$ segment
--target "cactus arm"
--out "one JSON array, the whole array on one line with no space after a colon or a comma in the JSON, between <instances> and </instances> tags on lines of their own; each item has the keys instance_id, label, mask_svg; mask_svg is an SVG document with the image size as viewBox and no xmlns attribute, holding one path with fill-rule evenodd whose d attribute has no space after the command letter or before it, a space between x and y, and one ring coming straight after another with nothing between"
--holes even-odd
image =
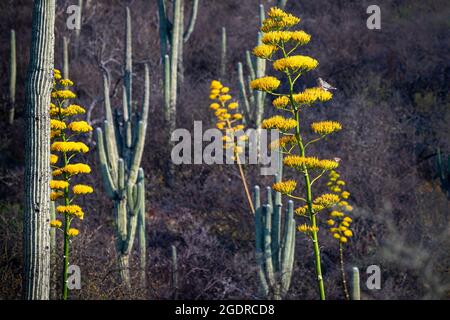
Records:
<instances>
[{"instance_id":1,"label":"cactus arm","mask_svg":"<svg viewBox=\"0 0 450 320\"><path fill-rule=\"evenodd\" d=\"M104 182L105 190L108 196L112 199L117 198L117 187L114 182L112 177L106 156L105 147L103 139L103 134L101 128L97 128L96 131L97 149L100 162L102 177Z\"/></svg>"},{"instance_id":2,"label":"cactus arm","mask_svg":"<svg viewBox=\"0 0 450 320\"><path fill-rule=\"evenodd\" d=\"M352 270L352 294L351 296L352 300L361 300L360 291L360 279L359 270L357 267L353 267Z\"/></svg>"},{"instance_id":3,"label":"cactus arm","mask_svg":"<svg viewBox=\"0 0 450 320\"><path fill-rule=\"evenodd\" d=\"M131 116L132 112L132 39L131 20L131 16L129 6L126 9L126 20L125 41L124 39L125 45L125 57L124 66L125 64L123 79L124 87L125 91L126 103L128 110L128 115Z\"/></svg>"},{"instance_id":4,"label":"cactus arm","mask_svg":"<svg viewBox=\"0 0 450 320\"><path fill-rule=\"evenodd\" d=\"M243 108L244 114L247 124L251 122L250 113L250 106L246 90L246 86L244 78L243 70L243 66L241 62L239 62L238 65L238 79L240 92L241 100L243 104Z\"/></svg>"},{"instance_id":5,"label":"cactus arm","mask_svg":"<svg viewBox=\"0 0 450 320\"><path fill-rule=\"evenodd\" d=\"M17 75L16 58L16 37L15 30L11 30L10 49L10 68L9 91L10 104L9 115L9 124L13 124L15 115L15 110L16 88L16 79Z\"/></svg>"},{"instance_id":6,"label":"cactus arm","mask_svg":"<svg viewBox=\"0 0 450 320\"><path fill-rule=\"evenodd\" d=\"M295 243L295 221L293 217L294 209L294 204L291 199L288 203L288 209L286 212L285 221L284 240L284 244L281 261L282 265L281 272L281 291L283 296L286 294L289 288L292 275L293 263L294 259Z\"/></svg>"},{"instance_id":7,"label":"cactus arm","mask_svg":"<svg viewBox=\"0 0 450 320\"><path fill-rule=\"evenodd\" d=\"M172 41L170 61L171 66L170 69L171 74L170 77L170 122L169 133L175 129L176 115L177 86L178 68L178 58L179 42L180 32L181 0L175 0L174 5L174 14L172 36Z\"/></svg>"},{"instance_id":8,"label":"cactus arm","mask_svg":"<svg viewBox=\"0 0 450 320\"><path fill-rule=\"evenodd\" d=\"M255 218L255 238L256 256L256 260L258 268L259 291L261 296L267 296L269 291L267 281L265 277L264 262L263 254L264 250L264 229L262 217L262 211L260 197L260 189L257 185L254 189Z\"/></svg>"},{"instance_id":9,"label":"cactus arm","mask_svg":"<svg viewBox=\"0 0 450 320\"><path fill-rule=\"evenodd\" d=\"M192 34L194 30L198 13L199 4L199 0L193 0L193 4L189 21L187 30L186 31L183 36L184 43L185 42L187 42Z\"/></svg>"},{"instance_id":10,"label":"cactus arm","mask_svg":"<svg viewBox=\"0 0 450 320\"><path fill-rule=\"evenodd\" d=\"M158 0L157 2L158 6L159 26L160 45L161 59L165 59L164 58L164 57L167 53L168 29L167 22L167 18L165 5L165 1L163 0ZM162 61L164 64L164 60Z\"/></svg>"},{"instance_id":11,"label":"cactus arm","mask_svg":"<svg viewBox=\"0 0 450 320\"><path fill-rule=\"evenodd\" d=\"M259 7L260 24L262 27L263 22L265 19L265 12L264 5L262 4L260 4Z\"/></svg>"},{"instance_id":12,"label":"cactus arm","mask_svg":"<svg viewBox=\"0 0 450 320\"><path fill-rule=\"evenodd\" d=\"M172 282L173 298L176 299L178 298L178 273L177 254L176 248L173 244L171 247L172 267Z\"/></svg>"},{"instance_id":13,"label":"cactus arm","mask_svg":"<svg viewBox=\"0 0 450 320\"><path fill-rule=\"evenodd\" d=\"M272 259L271 245L272 213L272 207L269 205L265 205L261 208L263 208L263 215L265 219L264 238L264 251L265 267L267 279L270 287L274 289L275 283L275 277Z\"/></svg>"},{"instance_id":14,"label":"cactus arm","mask_svg":"<svg viewBox=\"0 0 450 320\"><path fill-rule=\"evenodd\" d=\"M224 27L222 27L221 42L221 51L220 70L220 80L223 81L225 80L226 68L227 48L227 37L226 28Z\"/></svg>"},{"instance_id":15,"label":"cactus arm","mask_svg":"<svg viewBox=\"0 0 450 320\"><path fill-rule=\"evenodd\" d=\"M278 0L277 6L281 9L283 9L284 10L286 6L287 0Z\"/></svg>"},{"instance_id":16,"label":"cactus arm","mask_svg":"<svg viewBox=\"0 0 450 320\"><path fill-rule=\"evenodd\" d=\"M166 124L169 124L171 119L170 108L170 86L171 88L170 79L170 60L169 55L166 54L164 57L164 110L164 117Z\"/></svg>"},{"instance_id":17,"label":"cactus arm","mask_svg":"<svg viewBox=\"0 0 450 320\"><path fill-rule=\"evenodd\" d=\"M146 63L144 67L145 71L144 72L144 93L143 104L141 120L144 122L146 128L147 126L148 117L149 113L150 101L150 80L149 65Z\"/></svg>"},{"instance_id":18,"label":"cactus arm","mask_svg":"<svg viewBox=\"0 0 450 320\"><path fill-rule=\"evenodd\" d=\"M69 79L69 54L68 47L69 43L68 42L68 38L64 36L63 39L63 75L65 79Z\"/></svg>"},{"instance_id":19,"label":"cactus arm","mask_svg":"<svg viewBox=\"0 0 450 320\"><path fill-rule=\"evenodd\" d=\"M248 67L249 73L250 80L251 79L255 79L256 77L256 75L254 63L252 58L251 55L250 51L247 50L246 53L246 62Z\"/></svg>"},{"instance_id":20,"label":"cactus arm","mask_svg":"<svg viewBox=\"0 0 450 320\"><path fill-rule=\"evenodd\" d=\"M281 201L281 194L278 192L274 192L274 203L272 221L272 242L271 247L273 258L274 267L277 272L281 270L280 259L280 237L281 215L282 206ZM278 178L277 179L278 182Z\"/></svg>"},{"instance_id":21,"label":"cactus arm","mask_svg":"<svg viewBox=\"0 0 450 320\"><path fill-rule=\"evenodd\" d=\"M143 121L139 121L138 126L137 135L138 139L134 148L133 151L132 159L130 168L128 181L127 183L132 185L136 183L136 180L138 175L139 165L141 161L144 147L145 137L145 132L146 126Z\"/></svg>"},{"instance_id":22,"label":"cactus arm","mask_svg":"<svg viewBox=\"0 0 450 320\"><path fill-rule=\"evenodd\" d=\"M139 171L138 179L140 180L138 188L141 189L138 191L139 197L138 201L140 202L139 209L140 207L139 213L138 230L139 234L140 266L140 282L142 287L146 287L146 235L145 226L146 228L145 217L145 188L144 173L142 167Z\"/></svg>"}]
</instances>

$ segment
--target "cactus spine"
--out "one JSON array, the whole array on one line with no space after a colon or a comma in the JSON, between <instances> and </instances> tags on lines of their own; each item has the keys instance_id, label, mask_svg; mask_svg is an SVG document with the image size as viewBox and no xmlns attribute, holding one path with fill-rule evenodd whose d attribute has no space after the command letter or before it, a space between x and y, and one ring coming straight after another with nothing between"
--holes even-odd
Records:
<instances>
[{"instance_id":1,"label":"cactus spine","mask_svg":"<svg viewBox=\"0 0 450 320\"><path fill-rule=\"evenodd\" d=\"M247 77L245 77L242 63L239 61L237 69L241 100L243 107L245 123L249 126L259 127L262 121L264 113L264 105L266 97L266 93L261 91L256 91L250 88L250 82L253 80L264 76L266 71L266 60L262 59L256 59L252 57L250 51L246 50L246 62L249 73ZM261 3L260 8L260 19L261 25L265 18L264 7ZM261 44L262 34L263 33L259 32L257 41L258 45Z\"/></svg>"},{"instance_id":2,"label":"cactus spine","mask_svg":"<svg viewBox=\"0 0 450 320\"><path fill-rule=\"evenodd\" d=\"M10 70L9 89L10 107L9 112L9 116L8 121L11 126L14 122L15 112L16 85L17 68L16 61L16 39L15 30L11 30L10 47Z\"/></svg>"},{"instance_id":3,"label":"cactus spine","mask_svg":"<svg viewBox=\"0 0 450 320\"><path fill-rule=\"evenodd\" d=\"M226 74L226 66L227 60L226 62L227 56L227 37L226 28L224 27L222 27L221 40L221 51L220 70L220 80L223 81L225 80Z\"/></svg>"},{"instance_id":4,"label":"cactus spine","mask_svg":"<svg viewBox=\"0 0 450 320\"><path fill-rule=\"evenodd\" d=\"M359 270L357 267L353 267L352 270L352 290L351 299L354 300L361 300L360 291L360 279Z\"/></svg>"},{"instance_id":5,"label":"cactus spine","mask_svg":"<svg viewBox=\"0 0 450 320\"><path fill-rule=\"evenodd\" d=\"M50 275L50 237L49 233L50 203L49 183L50 179L50 122L49 107L51 99L50 95L53 83L54 43L55 0L35 0L33 8L32 38L26 86L26 115L25 119L26 127L25 138L25 170L24 224L24 254L23 295L25 299L34 299L45 300L49 299Z\"/></svg>"},{"instance_id":6,"label":"cactus spine","mask_svg":"<svg viewBox=\"0 0 450 320\"><path fill-rule=\"evenodd\" d=\"M129 8L126 8L125 65L123 80L123 114L116 113L114 119L109 98L109 79L105 73L104 78L104 93L106 117L103 130L97 127L96 134L99 156L104 184L107 194L114 203L114 210L116 226L116 243L121 280L130 288L129 263L129 257L132 249L137 227L139 224L139 239L141 260L140 264L141 268L145 268L145 205L144 172L140 165L144 147L145 138L149 108L150 90L149 67L145 64L145 88L142 112L133 112L132 85L132 58L131 35L131 20ZM141 282L145 277L144 270L141 270Z\"/></svg>"}]
</instances>

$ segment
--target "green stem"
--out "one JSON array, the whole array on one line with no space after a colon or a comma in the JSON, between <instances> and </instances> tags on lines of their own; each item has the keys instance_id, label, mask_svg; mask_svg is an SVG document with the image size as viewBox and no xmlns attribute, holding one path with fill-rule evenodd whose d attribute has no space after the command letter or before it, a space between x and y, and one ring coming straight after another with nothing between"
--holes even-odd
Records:
<instances>
[{"instance_id":1,"label":"green stem","mask_svg":"<svg viewBox=\"0 0 450 320\"><path fill-rule=\"evenodd\" d=\"M344 294L346 300L350 300L347 284L345 272L345 268L343 254L343 247L341 241L339 244L340 262L340 266L342 278L342 282Z\"/></svg>"}]
</instances>

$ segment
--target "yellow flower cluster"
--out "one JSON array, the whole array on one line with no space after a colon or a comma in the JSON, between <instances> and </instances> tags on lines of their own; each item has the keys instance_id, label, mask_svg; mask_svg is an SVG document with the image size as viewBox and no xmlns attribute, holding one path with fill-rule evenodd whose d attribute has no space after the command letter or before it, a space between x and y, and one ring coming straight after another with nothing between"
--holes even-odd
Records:
<instances>
[{"instance_id":1,"label":"yellow flower cluster","mask_svg":"<svg viewBox=\"0 0 450 320\"><path fill-rule=\"evenodd\" d=\"M251 88L255 90L271 92L275 90L279 87L281 82L277 78L270 76L266 76L268 77L264 77L253 80L250 84Z\"/></svg>"},{"instance_id":2,"label":"yellow flower cluster","mask_svg":"<svg viewBox=\"0 0 450 320\"><path fill-rule=\"evenodd\" d=\"M319 101L320 102L324 102L329 101L332 97L332 93L321 88L315 87L313 88L308 88L306 89L302 92L294 95L293 97L295 102L301 105L309 105Z\"/></svg>"},{"instance_id":3,"label":"yellow flower cluster","mask_svg":"<svg viewBox=\"0 0 450 320\"><path fill-rule=\"evenodd\" d=\"M51 98L55 99L59 99L63 100L72 99L76 98L76 94L69 90L59 90L57 91L53 91L51 94Z\"/></svg>"},{"instance_id":4,"label":"yellow flower cluster","mask_svg":"<svg viewBox=\"0 0 450 320\"><path fill-rule=\"evenodd\" d=\"M86 133L91 131L94 129L85 121L76 121L69 124L68 127L71 131L81 133Z\"/></svg>"},{"instance_id":5,"label":"yellow flower cluster","mask_svg":"<svg viewBox=\"0 0 450 320\"><path fill-rule=\"evenodd\" d=\"M314 227L306 224L301 224L303 225L299 225L297 228L298 231L303 233L310 234L320 231L318 227Z\"/></svg>"},{"instance_id":6,"label":"yellow flower cluster","mask_svg":"<svg viewBox=\"0 0 450 320\"><path fill-rule=\"evenodd\" d=\"M300 207L295 210L295 213L300 216L307 216L309 210L307 205L303 205L305 206ZM312 204L312 213L315 214L325 209L326 208L322 206L317 204Z\"/></svg>"},{"instance_id":7,"label":"yellow flower cluster","mask_svg":"<svg viewBox=\"0 0 450 320\"><path fill-rule=\"evenodd\" d=\"M284 149L286 149L286 147L288 147L297 143L297 139L296 139L295 135L287 135L283 136L277 140L276 140L271 143L270 147L272 150L280 147Z\"/></svg>"},{"instance_id":8,"label":"yellow flower cluster","mask_svg":"<svg viewBox=\"0 0 450 320\"><path fill-rule=\"evenodd\" d=\"M71 141L67 142L62 141L58 141L51 144L51 151L61 152L65 153L72 152L80 152L85 153L89 151L89 149L84 143L80 142L75 142Z\"/></svg>"},{"instance_id":9,"label":"yellow flower cluster","mask_svg":"<svg viewBox=\"0 0 450 320\"><path fill-rule=\"evenodd\" d=\"M348 214L354 209L347 201L343 200L338 202L333 211L331 211L329 220L327 220L327 224L330 228L329 227L329 231L335 239L339 240L340 243L347 243L349 238L350 238L354 235L351 229L352 218ZM344 181L340 179L340 174L333 170L329 174L329 181L327 185L331 191L335 193L336 197L343 199L348 199L351 194L347 191L343 191L342 187L346 185Z\"/></svg>"},{"instance_id":10,"label":"yellow flower cluster","mask_svg":"<svg viewBox=\"0 0 450 320\"><path fill-rule=\"evenodd\" d=\"M93 189L91 186L80 184L73 186L72 190L74 194L79 195L81 195L93 193Z\"/></svg>"},{"instance_id":11,"label":"yellow flower cluster","mask_svg":"<svg viewBox=\"0 0 450 320\"><path fill-rule=\"evenodd\" d=\"M272 185L272 189L277 192L279 192L283 194L291 194L295 189L297 185L297 182L294 180L286 180L288 181L283 181L277 182Z\"/></svg>"},{"instance_id":12,"label":"yellow flower cluster","mask_svg":"<svg viewBox=\"0 0 450 320\"><path fill-rule=\"evenodd\" d=\"M264 32L269 32L274 30L278 30L292 27L300 22L300 18L293 15L285 12L278 8L274 7L269 10L268 15L269 17L263 21L261 31Z\"/></svg>"},{"instance_id":13,"label":"yellow flower cluster","mask_svg":"<svg viewBox=\"0 0 450 320\"><path fill-rule=\"evenodd\" d=\"M314 199L313 203L317 205L321 206L325 208L329 208L338 203L340 199L339 196L338 196L334 194L324 194Z\"/></svg>"},{"instance_id":14,"label":"yellow flower cluster","mask_svg":"<svg viewBox=\"0 0 450 320\"><path fill-rule=\"evenodd\" d=\"M72 215L77 217L81 220L83 220L84 216L83 210L82 210L80 206L76 205L60 205L62 206L58 206L56 209L58 213Z\"/></svg>"},{"instance_id":15,"label":"yellow flower cluster","mask_svg":"<svg viewBox=\"0 0 450 320\"><path fill-rule=\"evenodd\" d=\"M318 134L323 136L326 135L342 130L342 126L339 122L333 121L323 121L319 122L315 122L311 124L311 127L312 131Z\"/></svg>"},{"instance_id":16,"label":"yellow flower cluster","mask_svg":"<svg viewBox=\"0 0 450 320\"><path fill-rule=\"evenodd\" d=\"M61 168L61 171L70 175L75 175L80 174L82 173L87 174L91 172L91 169L89 165L81 163L76 163L78 164L69 164Z\"/></svg>"},{"instance_id":17,"label":"yellow flower cluster","mask_svg":"<svg viewBox=\"0 0 450 320\"><path fill-rule=\"evenodd\" d=\"M315 157L306 157L294 155L287 155L283 161L284 165L300 170L304 170L304 168L310 169L325 170L330 170L334 169L338 167L338 162L333 160L320 160Z\"/></svg>"},{"instance_id":18,"label":"yellow flower cluster","mask_svg":"<svg viewBox=\"0 0 450 320\"><path fill-rule=\"evenodd\" d=\"M274 69L278 71L287 72L296 72L300 70L305 71L310 71L318 66L318 61L308 56L296 55L276 60L273 64Z\"/></svg>"},{"instance_id":19,"label":"yellow flower cluster","mask_svg":"<svg viewBox=\"0 0 450 320\"><path fill-rule=\"evenodd\" d=\"M272 101L273 105L273 106L277 108L284 108L289 104L290 100L288 96L280 96Z\"/></svg>"},{"instance_id":20,"label":"yellow flower cluster","mask_svg":"<svg viewBox=\"0 0 450 320\"><path fill-rule=\"evenodd\" d=\"M244 125L238 123L243 117L242 113L237 112L238 104L237 102L232 101L232 96L229 94L230 90L228 87L224 87L220 81L212 80L210 87L210 99L214 101L210 106L214 113L217 119L216 126L219 130L221 130L226 134L223 138L224 145L224 149L233 148L234 154L243 153L242 147L238 146L237 145L235 132L245 129ZM236 138L240 141L245 141L249 137L242 135Z\"/></svg>"},{"instance_id":21,"label":"yellow flower cluster","mask_svg":"<svg viewBox=\"0 0 450 320\"><path fill-rule=\"evenodd\" d=\"M93 193L93 188L89 186L79 184L72 186L72 193L70 193L70 182L73 176L80 174L86 174L91 172L89 165L82 163L69 163L76 153L85 153L89 151L88 146L82 142L76 141L70 141L72 137L78 134L92 131L94 129L85 121L77 121L67 122L69 117L77 116L86 112L81 106L74 104L69 104L69 100L76 97L75 93L67 89L75 84L70 79L62 79L60 71L55 69L54 76L53 89L51 95L52 101L50 104L51 151L58 154L50 154L50 163L53 169L52 174L53 177L59 177L58 180L50 180L50 186L51 190L50 199L54 201L64 200L64 204L71 204L57 206L56 211L65 216L78 217L81 221L84 217L84 213L81 207L71 203L76 196ZM61 220L65 221L64 230L68 230L66 236L72 237L78 235L79 231L70 227L71 219L55 219L50 222L50 227L59 228L63 226ZM71 131L69 134L67 130Z\"/></svg>"},{"instance_id":22,"label":"yellow flower cluster","mask_svg":"<svg viewBox=\"0 0 450 320\"><path fill-rule=\"evenodd\" d=\"M262 59L271 59L272 55L278 50L278 47L274 45L270 45L262 44L254 48L253 51L252 51L255 56Z\"/></svg>"},{"instance_id":23,"label":"yellow flower cluster","mask_svg":"<svg viewBox=\"0 0 450 320\"><path fill-rule=\"evenodd\" d=\"M263 120L261 127L264 129L277 129L283 132L286 132L296 127L297 123L295 119L287 118L277 115L267 119Z\"/></svg>"}]
</instances>

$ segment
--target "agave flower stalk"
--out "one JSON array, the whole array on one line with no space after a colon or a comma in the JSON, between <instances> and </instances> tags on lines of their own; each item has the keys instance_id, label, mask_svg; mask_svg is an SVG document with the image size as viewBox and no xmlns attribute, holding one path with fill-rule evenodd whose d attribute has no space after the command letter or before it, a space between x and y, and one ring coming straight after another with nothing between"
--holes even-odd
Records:
<instances>
[{"instance_id":1,"label":"agave flower stalk","mask_svg":"<svg viewBox=\"0 0 450 320\"><path fill-rule=\"evenodd\" d=\"M331 93L320 87L308 88L300 92L296 91L301 76L317 67L318 61L308 56L296 55L296 50L310 41L311 36L302 30L296 30L292 28L300 23L301 19L278 8L271 8L268 13L268 17L262 23L262 43L253 49L253 53L257 58L271 61L274 69L283 75L283 80L287 83L288 92L280 92L281 81L273 76L267 76L255 79L251 83L251 89L262 91L274 96L273 105L275 109L288 115L286 117L279 115L263 120L261 127L265 129L277 129L283 134L278 143L285 156L283 162L284 166L293 169L303 177L302 195L293 194L297 188L298 181L294 180L281 181L273 185L273 189L296 201L304 204L296 209L295 213L307 222L298 226L299 231L306 234L311 240L313 244L315 267L320 299L325 299L325 291L321 265L320 249L318 235L318 215L320 211L330 208L340 200L336 194L324 194L318 197L313 197L313 185L328 171L337 168L339 164L337 160L320 159L307 153L309 146L322 140L329 135L342 129L341 124L335 121L322 121L311 124L311 131L317 136L308 140L302 120L300 115L317 103L329 101L332 97Z\"/></svg>"},{"instance_id":2,"label":"agave flower stalk","mask_svg":"<svg viewBox=\"0 0 450 320\"><path fill-rule=\"evenodd\" d=\"M209 108L216 112L215 113L217 120L216 127L220 130L224 131L225 135L223 139L225 149L231 149L233 154L232 160L236 162L249 206L252 214L255 214L255 210L241 162L240 155L243 151L243 150L240 144L248 140L248 136L236 134L236 132L243 131L244 125L238 123L243 120L243 115L237 111L239 104L236 102L232 101L232 97L229 93L230 89L226 87L219 81L213 80L210 87L210 99L214 101Z\"/></svg>"},{"instance_id":3,"label":"agave flower stalk","mask_svg":"<svg viewBox=\"0 0 450 320\"><path fill-rule=\"evenodd\" d=\"M68 278L69 256L70 251L69 246L72 238L79 234L79 230L71 226L75 219L84 220L84 212L80 206L73 203L79 196L89 194L93 192L93 187L82 184L73 185L70 189L71 184L76 177L81 174L89 174L92 170L87 164L72 162L78 153L85 153L90 150L83 142L75 141L74 138L81 134L87 133L92 131L92 127L85 121L71 121L72 117L86 113L83 107L73 104L69 104L70 100L76 98L76 95L69 89L74 83L68 79L62 79L60 71L55 69L54 72L54 86L51 94L52 100L50 107L51 150L50 161L53 179L49 182L51 191L50 199L56 203L60 203L56 207L56 213L60 215L62 219L58 218L51 220L50 227L63 231L64 242L63 247L62 297L65 301L68 297L68 289L67 282Z\"/></svg>"}]
</instances>

